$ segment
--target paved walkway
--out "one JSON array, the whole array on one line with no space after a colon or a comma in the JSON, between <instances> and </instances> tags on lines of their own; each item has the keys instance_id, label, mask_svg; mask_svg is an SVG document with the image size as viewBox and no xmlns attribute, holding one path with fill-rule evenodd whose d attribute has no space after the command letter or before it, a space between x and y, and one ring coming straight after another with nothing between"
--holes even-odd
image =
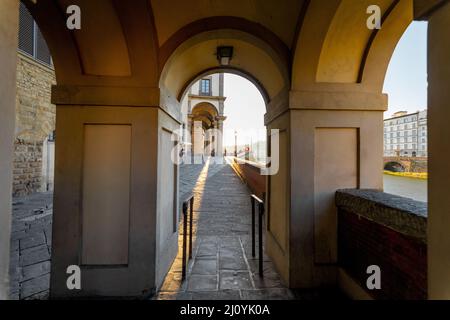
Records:
<instances>
[{"instance_id":1,"label":"paved walkway","mask_svg":"<svg viewBox=\"0 0 450 320\"><path fill-rule=\"evenodd\" d=\"M264 271L264 278L260 278L258 274L258 260L251 257L251 215L250 194L247 188L237 176L229 165L219 165L206 163L204 167L188 165L181 168L181 190L186 196L191 192L195 194L194 217L194 231L196 235L194 245L193 258L189 264L186 282L181 282L181 249L160 291L154 299L227 299L237 300L244 299L295 299L295 294L283 285L269 258L265 256ZM188 191L189 185L192 191Z\"/></svg>"},{"instance_id":2,"label":"paved walkway","mask_svg":"<svg viewBox=\"0 0 450 320\"><path fill-rule=\"evenodd\" d=\"M52 193L39 193L30 196L17 198L13 200L12 233L11 240L10 273L10 298L15 300L20 299L47 299L49 291L50 271L51 243L52 205Z\"/></svg>"},{"instance_id":3,"label":"paved walkway","mask_svg":"<svg viewBox=\"0 0 450 320\"><path fill-rule=\"evenodd\" d=\"M324 296L318 293L291 291L283 285L269 258L264 256L264 279L258 276L258 260L251 257L251 221L250 194L247 188L236 175L230 165L207 164L203 165L185 165L180 167L180 199L185 199L191 194L195 194L194 217L194 243L193 258L189 263L187 279L181 283L181 249L156 299L223 299L227 300L252 299L308 299L337 298L334 293ZM11 299L47 299L49 291L51 249L52 193L41 193L14 199L13 208L10 272Z\"/></svg>"}]
</instances>

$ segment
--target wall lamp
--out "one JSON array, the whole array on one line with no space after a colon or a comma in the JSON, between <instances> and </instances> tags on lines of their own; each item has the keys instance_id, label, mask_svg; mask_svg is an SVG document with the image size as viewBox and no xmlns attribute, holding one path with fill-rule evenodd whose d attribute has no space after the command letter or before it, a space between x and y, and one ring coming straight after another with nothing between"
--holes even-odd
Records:
<instances>
[{"instance_id":1,"label":"wall lamp","mask_svg":"<svg viewBox=\"0 0 450 320\"><path fill-rule=\"evenodd\" d=\"M233 47L229 46L219 46L221 47L217 47L217 58L220 64L220 65L227 66L229 65L233 55Z\"/></svg>"}]
</instances>

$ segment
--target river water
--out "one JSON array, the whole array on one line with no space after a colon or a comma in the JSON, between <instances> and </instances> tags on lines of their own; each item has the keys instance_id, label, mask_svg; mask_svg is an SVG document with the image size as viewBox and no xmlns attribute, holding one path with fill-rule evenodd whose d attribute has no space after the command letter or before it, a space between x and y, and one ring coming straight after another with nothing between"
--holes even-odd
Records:
<instances>
[{"instance_id":1,"label":"river water","mask_svg":"<svg viewBox=\"0 0 450 320\"><path fill-rule=\"evenodd\" d=\"M386 174L383 176L384 184L384 192L399 195L405 197L411 198L415 200L427 202L427 180L409 178L387 175Z\"/></svg>"}]
</instances>

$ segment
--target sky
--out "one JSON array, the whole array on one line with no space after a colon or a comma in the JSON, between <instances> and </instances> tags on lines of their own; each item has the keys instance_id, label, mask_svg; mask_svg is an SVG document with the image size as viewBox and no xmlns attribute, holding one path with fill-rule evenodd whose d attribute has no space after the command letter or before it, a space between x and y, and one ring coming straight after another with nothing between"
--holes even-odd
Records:
<instances>
[{"instance_id":1,"label":"sky","mask_svg":"<svg viewBox=\"0 0 450 320\"><path fill-rule=\"evenodd\" d=\"M265 140L264 114L266 113L266 109L264 99L255 85L248 80L240 76L232 74L225 74L224 79L224 94L226 97L224 112L227 118L224 124L224 146L234 146L235 135L234 131L238 131L238 145L248 144L247 143Z\"/></svg>"},{"instance_id":2,"label":"sky","mask_svg":"<svg viewBox=\"0 0 450 320\"><path fill-rule=\"evenodd\" d=\"M427 109L427 22L413 22L404 34L397 46L391 60L386 76L383 92L389 95L389 107L384 118L390 118L394 112L400 111L417 112L415 111ZM224 146L234 146L234 131L238 130L238 145L246 144L252 141L264 139L264 125L265 103L257 88L248 80L237 75L225 74L225 82L224 87L226 99L225 104L225 115L228 117L224 124ZM252 128L255 132L250 139L249 131L244 128Z\"/></svg>"},{"instance_id":3,"label":"sky","mask_svg":"<svg viewBox=\"0 0 450 320\"><path fill-rule=\"evenodd\" d=\"M427 78L427 22L413 22L407 30L398 44L391 60L386 77L383 91L389 95L389 105L388 112L385 113L385 118L389 118L394 112L401 111L415 112L419 110L423 110L427 108L427 89L428 85Z\"/></svg>"}]
</instances>

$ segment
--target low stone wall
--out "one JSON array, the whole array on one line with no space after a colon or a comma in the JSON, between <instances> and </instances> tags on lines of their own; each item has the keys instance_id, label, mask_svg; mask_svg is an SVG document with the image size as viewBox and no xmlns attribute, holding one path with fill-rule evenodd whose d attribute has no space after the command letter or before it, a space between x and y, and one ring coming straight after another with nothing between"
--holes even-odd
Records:
<instances>
[{"instance_id":1,"label":"low stone wall","mask_svg":"<svg viewBox=\"0 0 450 320\"><path fill-rule=\"evenodd\" d=\"M266 176L260 175L261 165L253 162L240 159L233 158L231 164L234 170L241 178L247 185L252 192L254 194L263 200L266 190Z\"/></svg>"},{"instance_id":2,"label":"low stone wall","mask_svg":"<svg viewBox=\"0 0 450 320\"><path fill-rule=\"evenodd\" d=\"M339 266L372 297L376 299L421 300L427 298L427 247L426 243L427 211L426 203L420 202L374 190L341 190L336 193L336 203L338 210L338 256ZM366 284L368 277L367 268L372 265L378 265L381 270L381 290L368 290Z\"/></svg>"}]
</instances>

